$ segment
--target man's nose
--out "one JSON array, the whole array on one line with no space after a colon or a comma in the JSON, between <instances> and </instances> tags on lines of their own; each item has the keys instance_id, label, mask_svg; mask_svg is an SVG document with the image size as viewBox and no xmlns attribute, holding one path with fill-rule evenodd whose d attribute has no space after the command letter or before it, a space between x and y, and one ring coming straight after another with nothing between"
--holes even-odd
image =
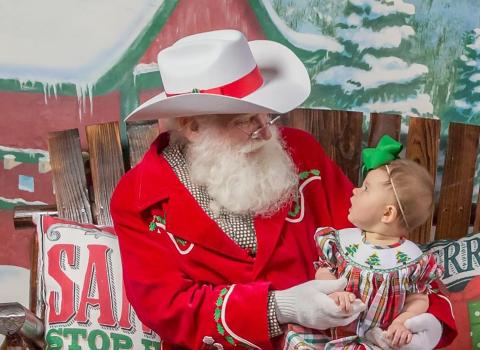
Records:
<instances>
[{"instance_id":1,"label":"man's nose","mask_svg":"<svg viewBox=\"0 0 480 350\"><path fill-rule=\"evenodd\" d=\"M270 127L268 124L268 118L263 116L257 116L256 121L258 122L260 129L258 135L258 139L268 140L272 137L272 133L271 132Z\"/></svg>"}]
</instances>

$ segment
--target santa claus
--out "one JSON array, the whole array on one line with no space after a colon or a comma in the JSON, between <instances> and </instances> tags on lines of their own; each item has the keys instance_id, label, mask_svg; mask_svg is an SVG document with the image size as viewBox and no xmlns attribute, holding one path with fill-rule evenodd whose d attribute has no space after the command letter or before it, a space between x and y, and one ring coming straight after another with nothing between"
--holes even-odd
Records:
<instances>
[{"instance_id":1,"label":"santa claus","mask_svg":"<svg viewBox=\"0 0 480 350\"><path fill-rule=\"evenodd\" d=\"M167 118L168 131L160 135L137 166L123 176L111 200L111 211L121 250L126 293L141 320L161 336L165 348L190 349L243 347L261 349L277 348L281 344L282 324L293 323L316 329L324 329L350 324L365 307L358 298L346 313L327 295L345 288L345 279L325 281L315 280L314 261L318 259L313 234L319 226L350 227L347 217L353 185L336 165L325 154L318 142L306 132L289 128L277 128L274 123L279 115L298 107L310 94L310 79L302 62L285 46L269 40L247 41L241 32L233 30L221 30L184 37L158 54L158 64L165 91L138 107L127 119L132 120ZM413 319L409 326L414 335L406 349L431 349L448 344L455 334L453 317L447 300L436 294L430 294L430 311ZM383 344L383 332L374 332L377 344Z\"/></svg>"}]
</instances>

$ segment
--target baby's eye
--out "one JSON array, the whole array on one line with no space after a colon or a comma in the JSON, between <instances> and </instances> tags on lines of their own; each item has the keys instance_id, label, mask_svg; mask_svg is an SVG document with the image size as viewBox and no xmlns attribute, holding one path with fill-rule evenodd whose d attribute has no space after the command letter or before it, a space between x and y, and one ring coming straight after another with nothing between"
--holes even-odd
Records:
<instances>
[{"instance_id":1,"label":"baby's eye","mask_svg":"<svg viewBox=\"0 0 480 350\"><path fill-rule=\"evenodd\" d=\"M365 184L364 186L364 191L367 191L368 189L368 188Z\"/></svg>"}]
</instances>

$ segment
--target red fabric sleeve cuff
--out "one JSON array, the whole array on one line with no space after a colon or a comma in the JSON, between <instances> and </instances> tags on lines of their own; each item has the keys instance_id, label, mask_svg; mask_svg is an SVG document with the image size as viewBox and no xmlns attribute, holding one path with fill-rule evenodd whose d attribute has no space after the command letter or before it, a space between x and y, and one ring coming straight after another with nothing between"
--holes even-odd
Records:
<instances>
[{"instance_id":1,"label":"red fabric sleeve cuff","mask_svg":"<svg viewBox=\"0 0 480 350\"><path fill-rule=\"evenodd\" d=\"M268 333L268 301L269 283L265 282L251 284L244 284L232 285L228 290L224 298L220 321L227 334L237 343L242 343L251 347L266 350L272 349L272 345ZM242 314L242 318L237 316Z\"/></svg>"},{"instance_id":2,"label":"red fabric sleeve cuff","mask_svg":"<svg viewBox=\"0 0 480 350\"><path fill-rule=\"evenodd\" d=\"M457 330L455 321L453 316L453 312L451 304L447 297L441 294L431 293L429 296L429 307L428 312L435 316L442 323L443 327L443 331L442 336L436 348L442 348L451 344L457 335Z\"/></svg>"}]
</instances>

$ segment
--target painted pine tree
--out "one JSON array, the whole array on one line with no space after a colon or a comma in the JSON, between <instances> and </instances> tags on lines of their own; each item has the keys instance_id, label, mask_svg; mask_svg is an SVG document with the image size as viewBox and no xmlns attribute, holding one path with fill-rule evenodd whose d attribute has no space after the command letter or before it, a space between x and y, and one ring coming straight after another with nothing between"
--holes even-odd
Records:
<instances>
[{"instance_id":1,"label":"painted pine tree","mask_svg":"<svg viewBox=\"0 0 480 350\"><path fill-rule=\"evenodd\" d=\"M380 260L376 252L374 252L369 256L365 262L372 267L381 265L380 264Z\"/></svg>"},{"instance_id":2,"label":"painted pine tree","mask_svg":"<svg viewBox=\"0 0 480 350\"><path fill-rule=\"evenodd\" d=\"M446 110L442 118L442 128L445 133L448 127L448 122L465 122L480 125L480 28L473 29L473 31L466 33L464 41L464 49L462 55L456 60L457 76L451 105ZM479 193L480 177L480 167L476 167L474 194ZM471 200L477 201L477 197Z\"/></svg>"},{"instance_id":3,"label":"painted pine tree","mask_svg":"<svg viewBox=\"0 0 480 350\"><path fill-rule=\"evenodd\" d=\"M414 29L408 24L415 12L414 6L401 0L349 0L344 11L344 15L336 29L336 38L344 47L344 51L330 54L329 59L319 64L315 73L313 92L310 98L310 104L322 105L337 109L356 109L356 110L415 114L427 116L433 113L433 107L429 95L423 93L425 76L428 71L427 66L411 62L406 58L415 34Z\"/></svg>"},{"instance_id":4,"label":"painted pine tree","mask_svg":"<svg viewBox=\"0 0 480 350\"><path fill-rule=\"evenodd\" d=\"M445 120L452 121L458 121L477 124L480 124L480 27L466 34L464 41L464 50L461 56L456 60L457 76L453 97L453 106L450 107L445 114Z\"/></svg>"},{"instance_id":5,"label":"painted pine tree","mask_svg":"<svg viewBox=\"0 0 480 350\"><path fill-rule=\"evenodd\" d=\"M410 259L408 255L401 251L399 251L396 253L396 257L397 263L401 263L406 264Z\"/></svg>"}]
</instances>

